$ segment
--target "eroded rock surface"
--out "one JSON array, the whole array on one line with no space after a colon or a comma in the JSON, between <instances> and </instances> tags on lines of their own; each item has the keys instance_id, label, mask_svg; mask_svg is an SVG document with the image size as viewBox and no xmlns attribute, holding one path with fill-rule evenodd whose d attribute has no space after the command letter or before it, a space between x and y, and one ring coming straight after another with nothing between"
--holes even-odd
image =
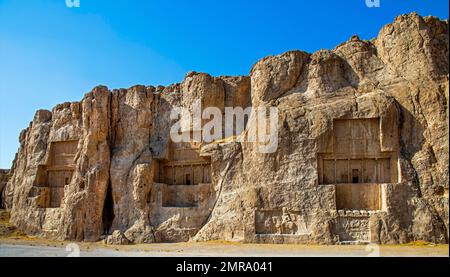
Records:
<instances>
[{"instance_id":1,"label":"eroded rock surface","mask_svg":"<svg viewBox=\"0 0 450 277\"><path fill-rule=\"evenodd\" d=\"M106 236L109 244L221 240L269 243L312 243L327 244L368 242L388 244L420 240L448 244L449 215L448 198L448 50L448 21L411 14L400 16L381 29L377 38L367 42L355 36L332 50L322 50L311 54L296 50L265 58L256 63L247 77L213 77L204 73L189 72L182 83L164 87L135 86L129 89L113 90L97 86L79 102L60 104L51 111L38 111L30 126L20 134L20 147L13 165L11 178L4 192L4 199L13 223L25 233L59 239L94 241ZM278 107L277 148L274 153L260 153L257 143L247 141L249 128L231 138L209 143L194 141L183 143L171 141L169 132L176 120L169 116L175 107L193 108L198 99L203 109L210 106L217 107L223 113L226 107ZM198 131L188 124L183 131L189 133Z\"/></svg>"},{"instance_id":2,"label":"eroded rock surface","mask_svg":"<svg viewBox=\"0 0 450 277\"><path fill-rule=\"evenodd\" d=\"M0 169L0 209L3 208L3 198L4 200L3 192L9 179L11 174L10 175L10 170L8 170Z\"/></svg>"}]
</instances>

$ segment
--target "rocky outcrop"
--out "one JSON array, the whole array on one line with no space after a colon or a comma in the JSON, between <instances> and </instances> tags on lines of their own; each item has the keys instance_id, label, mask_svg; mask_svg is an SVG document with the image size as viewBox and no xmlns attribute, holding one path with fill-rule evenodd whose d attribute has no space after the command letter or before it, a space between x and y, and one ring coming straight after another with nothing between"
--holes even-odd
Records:
<instances>
[{"instance_id":1,"label":"rocky outcrop","mask_svg":"<svg viewBox=\"0 0 450 277\"><path fill-rule=\"evenodd\" d=\"M268 243L316 243L325 244L370 242L388 244L420 240L448 244L449 215L448 198L448 21L411 14L400 16L381 29L377 38L367 42L355 36L332 50L322 50L311 54L300 51L293 51L259 60L251 70L250 76L230 77L213 77L204 73L189 72L182 83L164 87L135 86L129 89L113 90L97 86L79 102L59 104L51 111L38 111L29 127L20 134L20 146L12 170L13 174L4 192L6 206L11 212L13 223L25 233L59 239L94 241L104 237L109 244L221 240ZM250 141L252 123L234 136L208 143L193 140L188 143L173 142L169 132L178 120L170 115L178 106L193 111L197 102L203 109L216 106L222 115L228 107L252 108L251 119L256 115L257 108L277 108L277 150L269 153L259 151L261 142ZM192 124L183 125L181 132L192 135L197 131Z\"/></svg>"},{"instance_id":2,"label":"rocky outcrop","mask_svg":"<svg viewBox=\"0 0 450 277\"><path fill-rule=\"evenodd\" d=\"M129 241L120 231L116 230L117 231L114 231L112 235L109 236L105 239L105 243L109 245L127 245L130 243Z\"/></svg>"}]
</instances>

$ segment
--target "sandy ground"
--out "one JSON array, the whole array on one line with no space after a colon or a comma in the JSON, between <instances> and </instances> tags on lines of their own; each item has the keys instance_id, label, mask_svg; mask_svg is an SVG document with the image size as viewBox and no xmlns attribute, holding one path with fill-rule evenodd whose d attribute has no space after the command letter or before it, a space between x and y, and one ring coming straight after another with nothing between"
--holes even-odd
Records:
<instances>
[{"instance_id":1,"label":"sandy ground","mask_svg":"<svg viewBox=\"0 0 450 277\"><path fill-rule=\"evenodd\" d=\"M101 243L81 243L73 244L65 242L57 242L38 239L6 239L0 239L0 257L61 257L70 256L93 257L188 257L381 257L449 257L449 245L413 245L391 246L363 245L331 246L280 245L269 245L243 244L224 242L192 243L158 244L119 246L108 246Z\"/></svg>"}]
</instances>

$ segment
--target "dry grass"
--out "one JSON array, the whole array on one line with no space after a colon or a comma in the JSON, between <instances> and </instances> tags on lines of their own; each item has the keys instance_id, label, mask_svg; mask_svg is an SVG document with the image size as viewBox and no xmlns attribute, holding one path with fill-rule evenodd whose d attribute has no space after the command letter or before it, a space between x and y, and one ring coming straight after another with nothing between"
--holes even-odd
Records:
<instances>
[{"instance_id":1,"label":"dry grass","mask_svg":"<svg viewBox=\"0 0 450 277\"><path fill-rule=\"evenodd\" d=\"M9 220L10 219L9 214L4 210L0 210L0 238L6 239L5 238L17 240L22 240L26 241L32 239L29 237L24 233L18 230L17 229Z\"/></svg>"},{"instance_id":2,"label":"dry grass","mask_svg":"<svg viewBox=\"0 0 450 277\"><path fill-rule=\"evenodd\" d=\"M211 241L207 241L203 243L205 244L209 244L220 245L234 245L238 246L243 245L243 243L230 241L222 240L215 240ZM194 245L199 243L194 242L190 242L190 244Z\"/></svg>"},{"instance_id":3,"label":"dry grass","mask_svg":"<svg viewBox=\"0 0 450 277\"><path fill-rule=\"evenodd\" d=\"M404 246L410 246L421 247L434 246L438 246L435 244L430 242L422 241L415 241L405 244L401 244Z\"/></svg>"}]
</instances>

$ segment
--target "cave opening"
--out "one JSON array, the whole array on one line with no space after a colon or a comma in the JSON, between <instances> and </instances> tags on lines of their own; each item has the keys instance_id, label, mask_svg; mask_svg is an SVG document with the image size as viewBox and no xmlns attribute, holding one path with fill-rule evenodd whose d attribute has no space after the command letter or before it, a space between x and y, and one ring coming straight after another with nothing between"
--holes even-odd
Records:
<instances>
[{"instance_id":1,"label":"cave opening","mask_svg":"<svg viewBox=\"0 0 450 277\"><path fill-rule=\"evenodd\" d=\"M115 217L114 212L114 205L111 182L109 183L106 194L104 204L102 216L103 225L103 229L104 235L106 235L110 234L111 229L114 218Z\"/></svg>"}]
</instances>

